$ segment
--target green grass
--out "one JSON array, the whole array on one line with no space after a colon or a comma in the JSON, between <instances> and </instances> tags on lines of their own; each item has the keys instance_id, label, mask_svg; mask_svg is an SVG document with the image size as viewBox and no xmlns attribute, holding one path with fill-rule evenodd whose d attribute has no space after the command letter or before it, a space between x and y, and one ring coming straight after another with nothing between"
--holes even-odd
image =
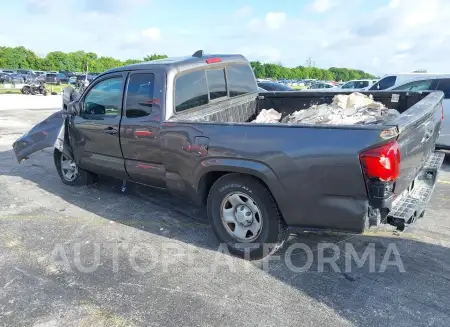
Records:
<instances>
[{"instance_id":1,"label":"green grass","mask_svg":"<svg viewBox=\"0 0 450 327\"><path fill-rule=\"evenodd\" d=\"M19 89L5 89L1 87L0 88L0 94L21 94L21 90Z\"/></svg>"},{"instance_id":2,"label":"green grass","mask_svg":"<svg viewBox=\"0 0 450 327\"><path fill-rule=\"evenodd\" d=\"M64 88L68 86L68 84L55 85L51 84L45 84L46 88L51 92L55 92L60 93Z\"/></svg>"}]
</instances>

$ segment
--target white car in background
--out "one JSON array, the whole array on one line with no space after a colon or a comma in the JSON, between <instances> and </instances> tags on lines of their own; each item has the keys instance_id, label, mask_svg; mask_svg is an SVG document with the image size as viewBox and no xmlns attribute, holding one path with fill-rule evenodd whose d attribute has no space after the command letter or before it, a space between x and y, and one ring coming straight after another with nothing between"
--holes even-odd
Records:
<instances>
[{"instance_id":1,"label":"white car in background","mask_svg":"<svg viewBox=\"0 0 450 327\"><path fill-rule=\"evenodd\" d=\"M377 82L377 80L367 79L360 79L358 80L352 80L347 82L340 87L341 89L354 90L362 90L370 87Z\"/></svg>"},{"instance_id":2,"label":"white car in background","mask_svg":"<svg viewBox=\"0 0 450 327\"><path fill-rule=\"evenodd\" d=\"M316 82L312 84L311 85L307 90L314 90L321 89L319 90L326 89L337 89L336 85L332 84L333 83L323 82Z\"/></svg>"},{"instance_id":3,"label":"white car in background","mask_svg":"<svg viewBox=\"0 0 450 327\"><path fill-rule=\"evenodd\" d=\"M436 142L436 149L450 150L450 74L424 74L417 73L413 74L410 74L409 78L398 78L404 82L400 83L394 83L395 85L382 90L391 91L430 91L439 90L444 92L443 109L444 120L441 125L440 135ZM383 78L378 82L383 86L385 85ZM387 77L392 82L393 75ZM371 87L370 91L372 91Z\"/></svg>"}]
</instances>

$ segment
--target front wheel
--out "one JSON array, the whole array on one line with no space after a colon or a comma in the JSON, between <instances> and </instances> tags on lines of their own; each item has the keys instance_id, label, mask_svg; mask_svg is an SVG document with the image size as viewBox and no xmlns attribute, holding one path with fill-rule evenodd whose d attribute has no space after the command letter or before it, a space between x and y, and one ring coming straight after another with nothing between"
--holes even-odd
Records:
<instances>
[{"instance_id":1,"label":"front wheel","mask_svg":"<svg viewBox=\"0 0 450 327\"><path fill-rule=\"evenodd\" d=\"M207 208L208 214L213 230L220 242L226 244L230 252L243 258L253 260L257 260L276 252L283 244L289 234L288 228L284 222L274 199L269 190L260 182L251 176L238 174L228 174L218 179L212 187L208 195Z\"/></svg>"},{"instance_id":2,"label":"front wheel","mask_svg":"<svg viewBox=\"0 0 450 327\"><path fill-rule=\"evenodd\" d=\"M55 149L54 152L54 160L56 168L61 179L63 183L71 186L78 185L86 185L94 183L96 179L96 175L92 173L79 168L75 161L71 159L59 150Z\"/></svg>"},{"instance_id":3,"label":"front wheel","mask_svg":"<svg viewBox=\"0 0 450 327\"><path fill-rule=\"evenodd\" d=\"M21 90L21 93L24 94L30 94L31 90L32 89L28 86L24 86Z\"/></svg>"}]
</instances>

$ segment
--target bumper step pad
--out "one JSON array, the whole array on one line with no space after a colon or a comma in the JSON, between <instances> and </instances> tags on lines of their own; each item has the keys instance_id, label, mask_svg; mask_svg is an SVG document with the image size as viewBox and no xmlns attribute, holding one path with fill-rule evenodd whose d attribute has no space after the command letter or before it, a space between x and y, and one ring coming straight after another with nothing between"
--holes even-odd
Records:
<instances>
[{"instance_id":1,"label":"bumper step pad","mask_svg":"<svg viewBox=\"0 0 450 327\"><path fill-rule=\"evenodd\" d=\"M394 205L389 213L388 218L395 220L398 227L404 226L412 223L423 214L426 206L430 200L432 194L437 180L438 172L445 158L445 154L441 152L435 152L429 156L421 172L415 181L413 190L408 195L404 196Z\"/></svg>"}]
</instances>

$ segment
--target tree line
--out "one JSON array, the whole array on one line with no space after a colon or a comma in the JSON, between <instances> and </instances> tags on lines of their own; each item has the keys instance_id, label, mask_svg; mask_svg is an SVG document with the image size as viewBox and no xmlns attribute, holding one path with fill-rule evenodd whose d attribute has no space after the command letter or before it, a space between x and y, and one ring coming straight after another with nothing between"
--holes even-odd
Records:
<instances>
[{"instance_id":1,"label":"tree line","mask_svg":"<svg viewBox=\"0 0 450 327\"><path fill-rule=\"evenodd\" d=\"M332 81L345 81L357 79L372 79L376 78L375 76L360 70L345 68L332 67L328 69L323 69L312 66L299 66L292 68L285 67L279 64L260 63L258 60L257 61L251 62L256 78L271 78L280 80L281 79L314 79Z\"/></svg>"},{"instance_id":2,"label":"tree line","mask_svg":"<svg viewBox=\"0 0 450 327\"><path fill-rule=\"evenodd\" d=\"M115 58L104 56L99 56L92 52L79 51L66 53L61 51L56 51L50 52L44 57L40 57L30 50L22 46L16 47L3 47L0 47L0 68L17 69L28 69L40 71L63 71L84 72L88 70L90 72L102 72L115 67L158 59L167 58L167 55L156 54L148 55L141 59L130 59L123 61Z\"/></svg>"},{"instance_id":3,"label":"tree line","mask_svg":"<svg viewBox=\"0 0 450 327\"><path fill-rule=\"evenodd\" d=\"M0 68L11 69L29 69L41 71L67 71L84 72L87 70L91 72L101 72L115 67L163 58L167 58L167 55L159 54L154 54L148 55L141 59L130 59L123 61L112 57L100 56L92 52L79 51L64 53L66 52L58 51L49 52L45 57L41 57L32 51L22 46L16 47L8 47L0 46ZM309 64L292 68L285 67L280 64L265 64L254 60L251 64L257 78L292 79L304 79L309 78L323 80L340 80L345 81L353 79L368 78L374 78L374 76L363 71L353 69L333 67L329 69L322 69L314 67Z\"/></svg>"}]
</instances>

